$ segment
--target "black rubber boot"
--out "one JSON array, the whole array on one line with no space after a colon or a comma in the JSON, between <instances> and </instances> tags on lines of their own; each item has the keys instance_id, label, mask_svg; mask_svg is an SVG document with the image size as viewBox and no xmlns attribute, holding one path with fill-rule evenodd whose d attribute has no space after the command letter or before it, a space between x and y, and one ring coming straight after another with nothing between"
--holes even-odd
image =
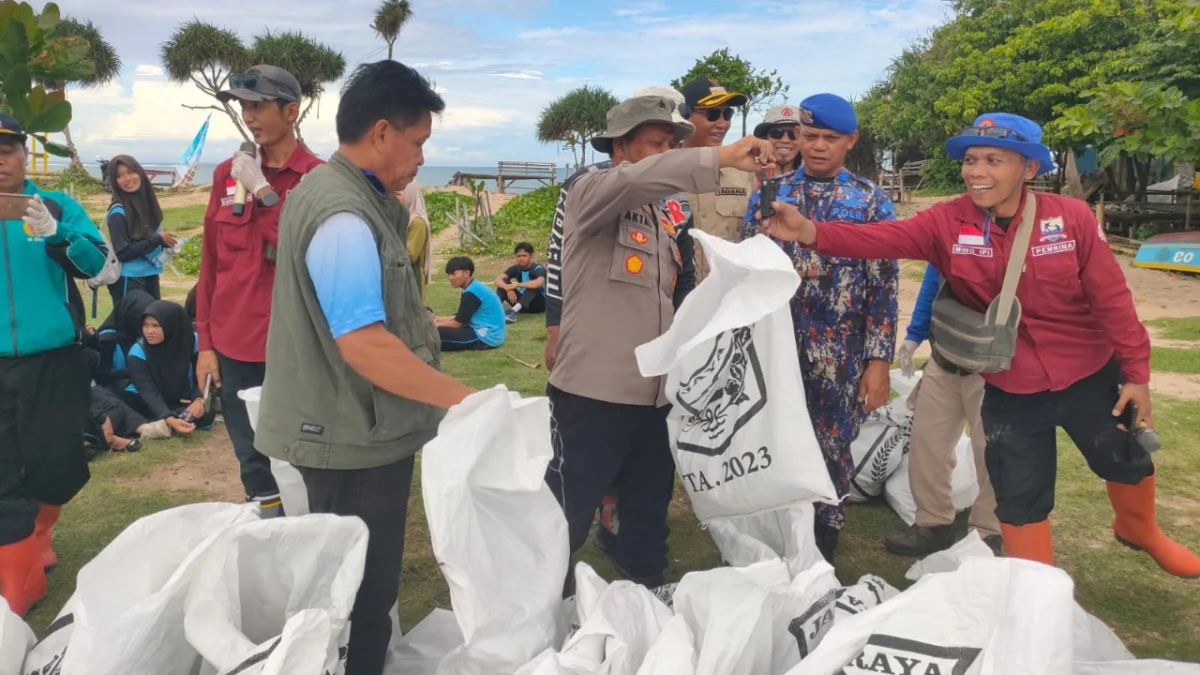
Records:
<instances>
[{"instance_id":1,"label":"black rubber boot","mask_svg":"<svg viewBox=\"0 0 1200 675\"><path fill-rule=\"evenodd\" d=\"M834 560L836 550L838 546L840 531L834 528L818 523L814 527L815 538L817 547L826 561L831 565L835 565Z\"/></svg>"},{"instance_id":2,"label":"black rubber boot","mask_svg":"<svg viewBox=\"0 0 1200 675\"><path fill-rule=\"evenodd\" d=\"M885 549L891 553L898 556L920 558L949 548L955 543L952 525L928 527L913 524L907 531L885 537L884 542Z\"/></svg>"}]
</instances>

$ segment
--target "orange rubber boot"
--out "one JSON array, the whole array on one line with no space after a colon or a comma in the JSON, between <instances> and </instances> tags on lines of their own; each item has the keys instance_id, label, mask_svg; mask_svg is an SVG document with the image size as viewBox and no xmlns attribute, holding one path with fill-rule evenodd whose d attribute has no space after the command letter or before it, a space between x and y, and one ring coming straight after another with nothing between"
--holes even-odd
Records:
<instances>
[{"instance_id":1,"label":"orange rubber boot","mask_svg":"<svg viewBox=\"0 0 1200 675\"><path fill-rule=\"evenodd\" d=\"M45 570L50 572L57 564L58 560L52 546L52 539L53 529L61 514L61 506L53 506L46 504L39 504L39 510L35 524L34 537L42 551L42 563Z\"/></svg>"},{"instance_id":2,"label":"orange rubber boot","mask_svg":"<svg viewBox=\"0 0 1200 675\"><path fill-rule=\"evenodd\" d=\"M1129 485L1112 482L1107 483L1108 494L1115 513L1113 528L1116 539L1124 545L1137 551L1145 551L1166 573L1183 578L1200 578L1200 558L1185 547L1167 537L1158 526L1155 513L1155 476L1151 475L1136 485Z\"/></svg>"},{"instance_id":3,"label":"orange rubber boot","mask_svg":"<svg viewBox=\"0 0 1200 675\"><path fill-rule=\"evenodd\" d=\"M0 595L6 599L11 610L20 617L24 618L33 607L46 597L46 580L42 562L42 551L37 541L32 535L16 543L0 546Z\"/></svg>"},{"instance_id":4,"label":"orange rubber boot","mask_svg":"<svg viewBox=\"0 0 1200 675\"><path fill-rule=\"evenodd\" d=\"M1053 566L1054 562L1053 547L1049 520L1044 520L1039 522L1018 526L1001 523L1004 549L1006 557L1030 560Z\"/></svg>"}]
</instances>

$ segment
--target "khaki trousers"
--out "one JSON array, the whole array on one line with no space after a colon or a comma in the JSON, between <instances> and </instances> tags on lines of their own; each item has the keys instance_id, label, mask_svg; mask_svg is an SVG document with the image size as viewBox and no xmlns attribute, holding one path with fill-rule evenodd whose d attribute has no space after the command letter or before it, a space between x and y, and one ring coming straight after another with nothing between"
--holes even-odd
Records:
<instances>
[{"instance_id":1,"label":"khaki trousers","mask_svg":"<svg viewBox=\"0 0 1200 675\"><path fill-rule=\"evenodd\" d=\"M953 523L956 513L952 500L951 477L956 465L955 447L966 426L970 427L973 453L979 487L979 494L972 507L969 525L983 536L1000 534L999 522L995 514L996 498L989 477L985 460L986 440L981 417L981 409L985 382L979 374L962 376L950 373L931 359L926 362L921 380L908 399L908 407L914 412L909 454L909 473L911 488L917 508L915 524L925 527L941 526Z\"/></svg>"}]
</instances>

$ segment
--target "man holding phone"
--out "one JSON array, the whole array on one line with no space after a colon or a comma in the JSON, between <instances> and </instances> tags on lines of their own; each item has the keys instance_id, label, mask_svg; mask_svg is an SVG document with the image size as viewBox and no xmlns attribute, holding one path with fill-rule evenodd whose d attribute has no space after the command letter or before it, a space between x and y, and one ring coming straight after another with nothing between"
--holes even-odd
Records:
<instances>
[{"instance_id":1,"label":"man holding phone","mask_svg":"<svg viewBox=\"0 0 1200 675\"><path fill-rule=\"evenodd\" d=\"M23 616L46 595L45 569L57 561L51 546L51 531L64 504L90 479L82 441L90 406L90 371L80 343L83 332L82 302L76 308L67 303L76 279L92 278L104 268L107 252L102 237L80 204L62 192L41 190L24 175L27 162L26 135L16 119L0 113L0 261L0 315L7 319L0 322L0 592L17 615Z\"/></svg>"}]
</instances>

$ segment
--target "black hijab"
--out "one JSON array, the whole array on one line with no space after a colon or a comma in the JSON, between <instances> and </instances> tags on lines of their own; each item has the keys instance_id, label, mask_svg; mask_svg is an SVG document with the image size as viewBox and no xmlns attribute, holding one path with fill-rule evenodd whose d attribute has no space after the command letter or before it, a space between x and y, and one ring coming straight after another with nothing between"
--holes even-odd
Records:
<instances>
[{"instance_id":1,"label":"black hijab","mask_svg":"<svg viewBox=\"0 0 1200 675\"><path fill-rule=\"evenodd\" d=\"M110 162L108 171L112 182L112 196L113 202L121 205L124 209L131 239L147 239L155 233L163 221L163 214L150 180L143 167L133 157L126 155L117 155ZM124 166L141 178L141 184L137 191L130 193L123 191L117 182L118 168Z\"/></svg>"},{"instance_id":2,"label":"black hijab","mask_svg":"<svg viewBox=\"0 0 1200 675\"><path fill-rule=\"evenodd\" d=\"M162 328L164 339L159 345L150 345L143 337L139 343L146 355L146 362L154 383L159 389L168 405L174 407L183 399L190 399L196 384L191 381L190 370L195 350L195 336L185 310L179 303L161 300L152 302L142 315L155 318Z\"/></svg>"},{"instance_id":3,"label":"black hijab","mask_svg":"<svg viewBox=\"0 0 1200 675\"><path fill-rule=\"evenodd\" d=\"M147 309L155 300L151 295L141 290L131 290L114 307L112 311L99 328L99 332L112 331L117 334L110 338L116 341L125 353L141 338L141 328L143 317ZM101 335L101 339L106 339L105 335Z\"/></svg>"}]
</instances>

